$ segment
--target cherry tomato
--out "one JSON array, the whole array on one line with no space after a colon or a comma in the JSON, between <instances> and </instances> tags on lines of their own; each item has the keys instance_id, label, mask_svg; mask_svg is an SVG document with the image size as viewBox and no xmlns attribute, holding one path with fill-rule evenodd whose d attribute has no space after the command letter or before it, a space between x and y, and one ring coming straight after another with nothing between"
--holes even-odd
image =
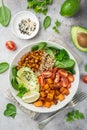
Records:
<instances>
[{"instance_id":1,"label":"cherry tomato","mask_svg":"<svg viewBox=\"0 0 87 130\"><path fill-rule=\"evenodd\" d=\"M7 41L5 45L6 45L6 47L10 50L16 50L16 44L12 41Z\"/></svg>"},{"instance_id":2,"label":"cherry tomato","mask_svg":"<svg viewBox=\"0 0 87 130\"><path fill-rule=\"evenodd\" d=\"M54 83L58 83L60 80L60 75L57 71L54 81Z\"/></svg>"},{"instance_id":3,"label":"cherry tomato","mask_svg":"<svg viewBox=\"0 0 87 130\"><path fill-rule=\"evenodd\" d=\"M59 71L58 69L59 74L63 77L67 77L68 76L68 72L65 70L64 69L60 69Z\"/></svg>"},{"instance_id":4,"label":"cherry tomato","mask_svg":"<svg viewBox=\"0 0 87 130\"><path fill-rule=\"evenodd\" d=\"M72 74L68 74L68 80L71 82L75 81L74 80L74 76Z\"/></svg>"},{"instance_id":5,"label":"cherry tomato","mask_svg":"<svg viewBox=\"0 0 87 130\"><path fill-rule=\"evenodd\" d=\"M50 78L52 76L52 72L48 70L46 71L45 71L41 74L45 77L43 78Z\"/></svg>"},{"instance_id":6,"label":"cherry tomato","mask_svg":"<svg viewBox=\"0 0 87 130\"><path fill-rule=\"evenodd\" d=\"M69 82L68 78L66 78L62 77L61 80L61 86L64 87L68 87L69 83Z\"/></svg>"},{"instance_id":7,"label":"cherry tomato","mask_svg":"<svg viewBox=\"0 0 87 130\"><path fill-rule=\"evenodd\" d=\"M83 75L82 77L82 81L86 83L87 83L87 75Z\"/></svg>"},{"instance_id":8,"label":"cherry tomato","mask_svg":"<svg viewBox=\"0 0 87 130\"><path fill-rule=\"evenodd\" d=\"M45 83L45 81L43 77L44 76L39 76L38 79L38 83L39 83L41 87L43 87Z\"/></svg>"}]
</instances>

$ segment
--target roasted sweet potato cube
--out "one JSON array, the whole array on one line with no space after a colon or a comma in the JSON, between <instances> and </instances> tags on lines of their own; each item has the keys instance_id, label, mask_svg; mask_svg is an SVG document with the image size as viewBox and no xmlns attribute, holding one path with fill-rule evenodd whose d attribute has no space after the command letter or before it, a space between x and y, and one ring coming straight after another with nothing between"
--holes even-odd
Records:
<instances>
[{"instance_id":1,"label":"roasted sweet potato cube","mask_svg":"<svg viewBox=\"0 0 87 130\"><path fill-rule=\"evenodd\" d=\"M54 96L54 94L50 93L48 93L47 98L49 101L53 100Z\"/></svg>"},{"instance_id":2,"label":"roasted sweet potato cube","mask_svg":"<svg viewBox=\"0 0 87 130\"><path fill-rule=\"evenodd\" d=\"M59 94L61 95L57 96L57 99L61 101L63 101L65 98L63 94Z\"/></svg>"},{"instance_id":3,"label":"roasted sweet potato cube","mask_svg":"<svg viewBox=\"0 0 87 130\"><path fill-rule=\"evenodd\" d=\"M45 107L49 108L51 106L51 102L46 101L44 104Z\"/></svg>"},{"instance_id":4,"label":"roasted sweet potato cube","mask_svg":"<svg viewBox=\"0 0 87 130\"><path fill-rule=\"evenodd\" d=\"M44 96L45 98L47 94L43 91L41 91L40 94L40 96L44 98Z\"/></svg>"},{"instance_id":5,"label":"roasted sweet potato cube","mask_svg":"<svg viewBox=\"0 0 87 130\"><path fill-rule=\"evenodd\" d=\"M34 101L34 106L38 107L42 107L43 105L43 101L36 101L35 103Z\"/></svg>"},{"instance_id":6,"label":"roasted sweet potato cube","mask_svg":"<svg viewBox=\"0 0 87 130\"><path fill-rule=\"evenodd\" d=\"M66 87L63 92L62 93L62 94L67 95L69 95L70 92L69 91Z\"/></svg>"},{"instance_id":7,"label":"roasted sweet potato cube","mask_svg":"<svg viewBox=\"0 0 87 130\"><path fill-rule=\"evenodd\" d=\"M49 85L47 84L45 84L44 87L44 89L49 89Z\"/></svg>"},{"instance_id":8,"label":"roasted sweet potato cube","mask_svg":"<svg viewBox=\"0 0 87 130\"><path fill-rule=\"evenodd\" d=\"M47 81L48 84L52 84L53 82L51 78L48 78Z\"/></svg>"}]
</instances>

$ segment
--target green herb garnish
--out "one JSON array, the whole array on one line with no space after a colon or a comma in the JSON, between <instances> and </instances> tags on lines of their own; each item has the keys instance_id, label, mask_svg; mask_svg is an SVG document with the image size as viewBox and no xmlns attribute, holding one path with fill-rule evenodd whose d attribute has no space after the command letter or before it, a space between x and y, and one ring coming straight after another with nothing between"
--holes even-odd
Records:
<instances>
[{"instance_id":1,"label":"green herb garnish","mask_svg":"<svg viewBox=\"0 0 87 130\"><path fill-rule=\"evenodd\" d=\"M47 14L48 8L47 6L51 4L52 4L53 0L27 0L28 1L28 5L27 8L31 8L37 13L43 13L45 16Z\"/></svg>"},{"instance_id":2,"label":"green herb garnish","mask_svg":"<svg viewBox=\"0 0 87 130\"><path fill-rule=\"evenodd\" d=\"M9 103L8 103L6 107L6 111L5 109L4 114L5 116L14 118L15 117L17 112L16 113L16 108L13 104Z\"/></svg>"},{"instance_id":3,"label":"green herb garnish","mask_svg":"<svg viewBox=\"0 0 87 130\"><path fill-rule=\"evenodd\" d=\"M75 120L75 119L79 119L77 120L81 119L85 119L85 117L83 113L81 112L78 111L80 110L74 110L70 112L68 112L66 120L67 122L71 122Z\"/></svg>"},{"instance_id":4,"label":"green herb garnish","mask_svg":"<svg viewBox=\"0 0 87 130\"><path fill-rule=\"evenodd\" d=\"M7 26L9 24L11 16L11 13L9 8L5 6L3 0L2 1L2 6L0 8L0 22L3 26Z\"/></svg>"},{"instance_id":5,"label":"green herb garnish","mask_svg":"<svg viewBox=\"0 0 87 130\"><path fill-rule=\"evenodd\" d=\"M3 62L1 63L0 64L0 73L2 73L6 71L7 69L8 71L9 65L7 62Z\"/></svg>"},{"instance_id":6,"label":"green herb garnish","mask_svg":"<svg viewBox=\"0 0 87 130\"><path fill-rule=\"evenodd\" d=\"M87 71L87 64L86 64L84 70L85 68L86 73Z\"/></svg>"},{"instance_id":7,"label":"green herb garnish","mask_svg":"<svg viewBox=\"0 0 87 130\"><path fill-rule=\"evenodd\" d=\"M43 26L45 30L51 25L51 20L50 16L46 16L43 23Z\"/></svg>"},{"instance_id":8,"label":"green herb garnish","mask_svg":"<svg viewBox=\"0 0 87 130\"><path fill-rule=\"evenodd\" d=\"M52 29L57 33L59 33L58 27L60 26L60 23L57 19L55 23L55 24Z\"/></svg>"}]
</instances>

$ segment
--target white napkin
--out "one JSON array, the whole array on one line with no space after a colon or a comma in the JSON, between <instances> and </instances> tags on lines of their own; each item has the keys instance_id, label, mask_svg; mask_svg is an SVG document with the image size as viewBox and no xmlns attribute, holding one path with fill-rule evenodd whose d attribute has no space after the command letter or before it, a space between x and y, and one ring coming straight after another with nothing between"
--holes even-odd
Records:
<instances>
[{"instance_id":1,"label":"white napkin","mask_svg":"<svg viewBox=\"0 0 87 130\"><path fill-rule=\"evenodd\" d=\"M28 114L31 118L36 119L39 115L41 113L34 112L30 110L29 110L24 107L15 99L10 90L11 89L7 89L5 93L5 97L10 101L12 102L24 112ZM69 45L67 45L56 37L52 35L48 41L50 41L55 42L69 50L72 54L76 60L78 64L79 65L80 65L82 61L80 57L72 50L67 46Z\"/></svg>"}]
</instances>

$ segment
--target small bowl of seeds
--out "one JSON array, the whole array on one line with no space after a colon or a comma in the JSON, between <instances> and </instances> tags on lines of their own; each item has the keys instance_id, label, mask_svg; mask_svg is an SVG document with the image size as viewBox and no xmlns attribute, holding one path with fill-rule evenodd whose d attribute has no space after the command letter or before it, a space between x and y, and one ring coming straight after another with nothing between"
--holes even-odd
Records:
<instances>
[{"instance_id":1,"label":"small bowl of seeds","mask_svg":"<svg viewBox=\"0 0 87 130\"><path fill-rule=\"evenodd\" d=\"M19 38L24 39L30 39L34 37L38 33L39 29L39 21L35 14L31 13L33 12L27 11L22 11L20 12L19 12L13 17L12 22L12 30L15 35Z\"/></svg>"}]
</instances>

